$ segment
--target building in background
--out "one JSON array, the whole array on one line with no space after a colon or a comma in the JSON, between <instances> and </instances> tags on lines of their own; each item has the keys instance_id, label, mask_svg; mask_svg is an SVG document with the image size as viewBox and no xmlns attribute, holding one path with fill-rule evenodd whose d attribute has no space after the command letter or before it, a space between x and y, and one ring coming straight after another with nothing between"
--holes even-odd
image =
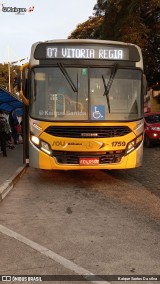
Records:
<instances>
[{"instance_id":1,"label":"building in background","mask_svg":"<svg viewBox=\"0 0 160 284\"><path fill-rule=\"evenodd\" d=\"M145 97L144 98L144 111L145 113L150 112L155 112L160 111L160 86L158 82L157 81L156 85L152 86L153 87L148 88L148 91Z\"/></svg>"}]
</instances>

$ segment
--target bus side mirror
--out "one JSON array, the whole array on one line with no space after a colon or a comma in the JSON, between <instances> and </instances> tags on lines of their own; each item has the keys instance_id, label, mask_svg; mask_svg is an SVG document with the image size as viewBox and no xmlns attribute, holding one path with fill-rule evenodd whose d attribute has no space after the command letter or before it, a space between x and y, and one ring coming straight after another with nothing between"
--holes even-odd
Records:
<instances>
[{"instance_id":1,"label":"bus side mirror","mask_svg":"<svg viewBox=\"0 0 160 284\"><path fill-rule=\"evenodd\" d=\"M27 63L25 64L20 67L20 71L18 81L18 87L20 96L22 99L23 103L27 106L29 105L29 99L25 97L27 96L24 94L26 94L25 89L26 91L26 84L27 80L29 63Z\"/></svg>"}]
</instances>

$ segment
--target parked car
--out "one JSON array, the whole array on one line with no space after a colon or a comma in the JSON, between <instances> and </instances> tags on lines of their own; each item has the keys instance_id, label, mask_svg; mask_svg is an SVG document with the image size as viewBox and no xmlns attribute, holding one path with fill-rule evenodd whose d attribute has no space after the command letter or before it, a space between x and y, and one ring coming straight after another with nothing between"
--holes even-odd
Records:
<instances>
[{"instance_id":1,"label":"parked car","mask_svg":"<svg viewBox=\"0 0 160 284\"><path fill-rule=\"evenodd\" d=\"M150 147L155 143L160 143L160 112L156 112L154 113L147 113L143 116L145 116L144 131L144 144L146 147Z\"/></svg>"}]
</instances>

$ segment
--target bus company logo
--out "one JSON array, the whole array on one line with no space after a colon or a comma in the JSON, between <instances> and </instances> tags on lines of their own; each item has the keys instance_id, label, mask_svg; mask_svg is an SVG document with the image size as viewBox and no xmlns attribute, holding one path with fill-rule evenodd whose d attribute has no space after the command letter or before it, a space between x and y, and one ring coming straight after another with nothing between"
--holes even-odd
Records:
<instances>
[{"instance_id":1,"label":"bus company logo","mask_svg":"<svg viewBox=\"0 0 160 284\"><path fill-rule=\"evenodd\" d=\"M92 149L93 147L93 143L92 142L88 142L86 145L87 150L88 149Z\"/></svg>"},{"instance_id":2,"label":"bus company logo","mask_svg":"<svg viewBox=\"0 0 160 284\"><path fill-rule=\"evenodd\" d=\"M30 6L29 8L22 8L12 7L8 7L4 6L5 3L1 4L0 5L1 5L0 10L1 11L5 13L15 13L15 15L25 15L25 13L29 12L27 13L29 13L33 12L35 8L34 6Z\"/></svg>"}]
</instances>

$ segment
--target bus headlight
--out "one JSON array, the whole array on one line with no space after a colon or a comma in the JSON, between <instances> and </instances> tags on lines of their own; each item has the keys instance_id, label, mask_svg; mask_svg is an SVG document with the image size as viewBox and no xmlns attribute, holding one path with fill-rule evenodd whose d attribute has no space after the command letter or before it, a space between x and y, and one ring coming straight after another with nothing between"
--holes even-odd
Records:
<instances>
[{"instance_id":1,"label":"bus headlight","mask_svg":"<svg viewBox=\"0 0 160 284\"><path fill-rule=\"evenodd\" d=\"M50 146L47 142L41 141L41 150L48 154L49 155L51 155L52 152L51 151Z\"/></svg>"},{"instance_id":2,"label":"bus headlight","mask_svg":"<svg viewBox=\"0 0 160 284\"><path fill-rule=\"evenodd\" d=\"M31 140L34 144L39 145L40 141L38 137L33 135L31 135Z\"/></svg>"},{"instance_id":3,"label":"bus headlight","mask_svg":"<svg viewBox=\"0 0 160 284\"><path fill-rule=\"evenodd\" d=\"M140 135L130 142L128 144L126 150L126 156L128 154L137 148L140 144L143 139L143 134Z\"/></svg>"}]
</instances>

